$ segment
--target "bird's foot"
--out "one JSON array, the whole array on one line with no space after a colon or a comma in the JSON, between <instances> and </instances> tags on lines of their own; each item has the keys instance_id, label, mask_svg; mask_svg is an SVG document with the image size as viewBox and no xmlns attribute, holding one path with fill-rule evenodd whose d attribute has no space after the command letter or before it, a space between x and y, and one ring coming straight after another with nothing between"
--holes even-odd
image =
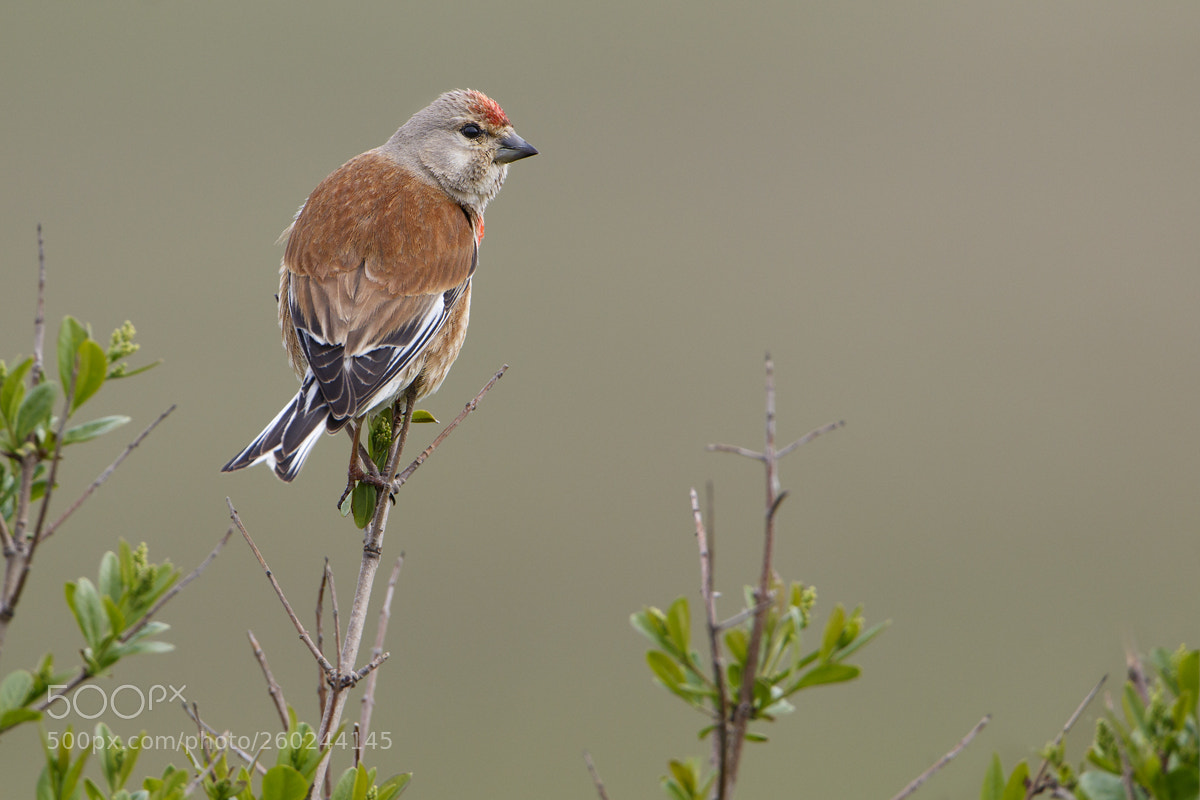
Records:
<instances>
[{"instance_id":1,"label":"bird's foot","mask_svg":"<svg viewBox=\"0 0 1200 800\"><path fill-rule=\"evenodd\" d=\"M388 489L390 494L391 484L378 470L364 470L360 465L356 464L348 470L348 483L337 504L340 509L355 487L356 483L361 482L379 489Z\"/></svg>"}]
</instances>

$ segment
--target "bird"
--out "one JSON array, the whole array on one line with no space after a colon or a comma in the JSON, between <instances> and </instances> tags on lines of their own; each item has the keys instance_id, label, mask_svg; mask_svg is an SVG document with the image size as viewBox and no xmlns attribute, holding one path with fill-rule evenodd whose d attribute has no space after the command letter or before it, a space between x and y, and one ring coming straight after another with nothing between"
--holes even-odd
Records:
<instances>
[{"instance_id":1,"label":"bird","mask_svg":"<svg viewBox=\"0 0 1200 800\"><path fill-rule=\"evenodd\" d=\"M279 239L285 244L280 270L278 313L284 348L302 384L294 397L246 448L221 468L226 473L264 462L286 483L296 478L320 437L350 427L353 443L350 461L350 482L365 476L359 465L359 437L365 416L414 388L416 401L438 390L462 347L468 324L472 282L484 233L484 210L504 184L509 163L538 154L538 150L518 135L500 105L482 92L468 89L445 92L405 122L384 144L350 159L318 184Z\"/></svg>"}]
</instances>

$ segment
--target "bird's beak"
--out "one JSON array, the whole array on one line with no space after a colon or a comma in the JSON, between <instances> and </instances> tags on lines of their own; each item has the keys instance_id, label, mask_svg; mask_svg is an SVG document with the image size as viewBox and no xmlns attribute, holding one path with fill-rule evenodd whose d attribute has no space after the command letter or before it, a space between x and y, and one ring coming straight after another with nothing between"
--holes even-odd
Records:
<instances>
[{"instance_id":1,"label":"bird's beak","mask_svg":"<svg viewBox=\"0 0 1200 800\"><path fill-rule=\"evenodd\" d=\"M506 164L524 158L538 154L538 150L514 132L506 136L498 142L500 146L495 155L494 160L499 163Z\"/></svg>"}]
</instances>

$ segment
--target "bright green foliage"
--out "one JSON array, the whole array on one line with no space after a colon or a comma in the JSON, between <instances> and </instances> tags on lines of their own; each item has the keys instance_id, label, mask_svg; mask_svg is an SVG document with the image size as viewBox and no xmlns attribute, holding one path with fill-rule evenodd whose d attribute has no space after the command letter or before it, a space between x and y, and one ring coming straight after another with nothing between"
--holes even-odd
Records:
<instances>
[{"instance_id":1,"label":"bright green foliage","mask_svg":"<svg viewBox=\"0 0 1200 800\"><path fill-rule=\"evenodd\" d=\"M842 662L886 628L886 621L863 631L864 620L859 606L848 616L840 604L834 608L822 634L820 647L805 653L802 649L802 632L808 627L816 597L814 589L795 582L787 586L777 580L772 587L772 603L768 606L760 646L751 719L774 720L776 716L795 710L788 698L806 688L852 680L860 674L860 668ZM718 707L718 688L708 672L710 659L702 660L691 644L689 602L681 596L665 611L649 606L631 616L631 624L658 648L647 653L647 662L658 683L710 718ZM749 614L743 622L726 630L722 639L727 696L734 698L740 695L754 616ZM753 604L753 589L747 589L747 608ZM701 737L713 732L715 725L702 728ZM763 741L759 735L746 738Z\"/></svg>"},{"instance_id":2,"label":"bright green foliage","mask_svg":"<svg viewBox=\"0 0 1200 800\"><path fill-rule=\"evenodd\" d=\"M79 754L76 760L71 760L72 748L67 745L75 739L69 726L64 735L58 739L57 746L53 746L43 731L42 736L46 764L39 776L36 791L36 800L79 800L84 786L81 782L82 771L91 752L89 748L78 748Z\"/></svg>"},{"instance_id":3,"label":"bright green foliage","mask_svg":"<svg viewBox=\"0 0 1200 800\"><path fill-rule=\"evenodd\" d=\"M60 326L56 348L57 383L40 374L32 376L33 358L26 358L10 369L0 361L0 454L6 458L0 459L0 511L11 528L14 524L22 462L32 458L33 470L29 501L38 501L45 495L49 464L55 457L59 420L53 415L57 404L69 419L102 388L106 380L140 373L160 362L131 370L123 363L115 362L137 351L133 326L127 322L112 334L112 343L106 352L92 337L88 327L68 315ZM129 422L129 417L113 415L66 427L62 435L62 447L83 443L108 433Z\"/></svg>"},{"instance_id":4,"label":"bright green foliage","mask_svg":"<svg viewBox=\"0 0 1200 800\"><path fill-rule=\"evenodd\" d=\"M392 800L405 789L412 777L412 773L405 773L393 776L380 785L375 785L376 769L367 769L362 764L345 770L332 791L331 800Z\"/></svg>"},{"instance_id":5,"label":"bright green foliage","mask_svg":"<svg viewBox=\"0 0 1200 800\"><path fill-rule=\"evenodd\" d=\"M661 778L661 784L665 792L674 800L708 800L716 774L714 773L704 778L699 759L690 758L683 761L671 760L668 765L670 772Z\"/></svg>"},{"instance_id":6,"label":"bright green foliage","mask_svg":"<svg viewBox=\"0 0 1200 800\"><path fill-rule=\"evenodd\" d=\"M1195 800L1200 794L1200 760L1198 749L1197 699L1200 695L1200 651L1181 647L1173 653L1157 647L1149 656L1155 675L1149 686L1140 686L1131 679L1123 685L1120 714L1111 708L1097 720L1094 737L1079 775L1065 763L1063 744L1049 743L1041 752L1048 765L1048 778L1036 787L1023 788L1013 797L1037 796L1062 786L1080 800L1128 800L1130 795L1125 783L1126 775L1138 800ZM1021 783L1028 779L1028 765L1021 761L1000 795L995 792L1004 781L998 755L984 780L983 800L1010 800L1009 789L1021 774Z\"/></svg>"},{"instance_id":7,"label":"bright green foliage","mask_svg":"<svg viewBox=\"0 0 1200 800\"><path fill-rule=\"evenodd\" d=\"M276 762L277 766L287 766L294 770L307 781L311 781L321 759L322 753L317 742L317 732L306 722L298 721L294 711L289 706L289 728L277 744L279 744Z\"/></svg>"},{"instance_id":8,"label":"bright green foliage","mask_svg":"<svg viewBox=\"0 0 1200 800\"><path fill-rule=\"evenodd\" d=\"M181 574L169 561L154 565L148 561L146 544L134 551L121 539L118 556L108 551L101 559L97 586L85 577L66 585L66 601L83 635L86 646L82 651L87 673L94 676L107 669L123 657L140 653L170 651L174 645L149 638L170 628L166 623L151 621L137 628L146 612L166 593Z\"/></svg>"}]
</instances>

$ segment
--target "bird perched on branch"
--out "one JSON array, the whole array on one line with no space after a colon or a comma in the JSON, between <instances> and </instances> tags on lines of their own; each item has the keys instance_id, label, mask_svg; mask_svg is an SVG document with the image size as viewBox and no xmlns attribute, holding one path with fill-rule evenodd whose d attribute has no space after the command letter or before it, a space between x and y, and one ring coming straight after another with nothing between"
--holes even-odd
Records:
<instances>
[{"instance_id":1,"label":"bird perched on branch","mask_svg":"<svg viewBox=\"0 0 1200 800\"><path fill-rule=\"evenodd\" d=\"M458 89L444 94L405 123L386 143L343 164L316 187L281 238L287 241L280 271L279 317L285 349L303 383L295 396L247 448L222 467L227 472L266 462L283 481L293 481L322 433L335 433L349 425L354 442L350 463L351 481L365 476L359 466L358 443L366 414L392 401L415 383L417 400L437 390L458 354L467 330L472 280L484 231L483 210L504 184L508 164L539 152L515 132L502 108L484 93Z\"/></svg>"}]
</instances>

